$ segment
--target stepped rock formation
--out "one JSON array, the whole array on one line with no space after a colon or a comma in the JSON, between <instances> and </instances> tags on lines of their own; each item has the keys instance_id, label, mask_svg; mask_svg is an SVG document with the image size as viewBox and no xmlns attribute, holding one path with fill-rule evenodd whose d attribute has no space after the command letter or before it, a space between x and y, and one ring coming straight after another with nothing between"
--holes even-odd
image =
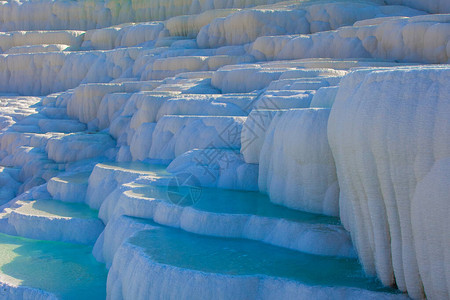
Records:
<instances>
[{"instance_id":1,"label":"stepped rock formation","mask_svg":"<svg viewBox=\"0 0 450 300\"><path fill-rule=\"evenodd\" d=\"M9 0L0 2L0 299L409 299L450 299L450 190L450 3L446 0L244 0L223 1L201 0L77 0Z\"/></svg>"}]
</instances>

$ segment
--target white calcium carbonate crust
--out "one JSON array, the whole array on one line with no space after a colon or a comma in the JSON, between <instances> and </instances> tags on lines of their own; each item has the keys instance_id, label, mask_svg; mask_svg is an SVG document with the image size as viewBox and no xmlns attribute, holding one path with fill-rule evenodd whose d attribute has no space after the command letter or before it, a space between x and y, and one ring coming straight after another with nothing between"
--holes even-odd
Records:
<instances>
[{"instance_id":1,"label":"white calcium carbonate crust","mask_svg":"<svg viewBox=\"0 0 450 300\"><path fill-rule=\"evenodd\" d=\"M418 230L418 225L421 221L412 210L412 204L419 205L418 201L430 201L430 209L436 209L433 203L439 190L431 192L427 199L416 199L424 194L422 181L436 163L439 169L439 161L450 156L450 124L448 116L450 109L449 101L450 93L450 70L444 66L425 66L374 70L365 70L353 72L342 80L331 114L328 129L328 136L335 160L341 190L340 197L340 215L343 223L351 233L362 264L369 274L376 274L386 286L396 283L400 290L407 291L414 298L424 298L423 286L428 296L440 293L441 287L436 288L429 276L436 276L424 266L424 241L419 239L424 234L432 239L439 234L441 228L436 228L432 220L424 221L424 227ZM440 256L440 264L447 268L448 262ZM446 210L444 206L437 209ZM412 223L415 227L414 233Z\"/></svg>"},{"instance_id":2,"label":"white calcium carbonate crust","mask_svg":"<svg viewBox=\"0 0 450 300\"><path fill-rule=\"evenodd\" d=\"M335 216L339 215L338 202L339 189L333 157L328 144L327 131L327 125L329 113L329 109L293 109L285 112L278 113L272 121L267 132L260 154L259 185L260 190L268 194L272 202L292 208L317 213Z\"/></svg>"}]
</instances>

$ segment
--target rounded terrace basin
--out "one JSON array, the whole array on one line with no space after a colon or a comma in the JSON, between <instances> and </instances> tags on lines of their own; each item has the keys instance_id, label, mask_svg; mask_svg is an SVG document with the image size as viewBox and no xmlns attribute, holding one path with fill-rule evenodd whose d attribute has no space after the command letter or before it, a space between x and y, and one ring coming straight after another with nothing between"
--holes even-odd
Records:
<instances>
[{"instance_id":1,"label":"rounded terrace basin","mask_svg":"<svg viewBox=\"0 0 450 300\"><path fill-rule=\"evenodd\" d=\"M97 217L97 211L90 209L87 205L76 203L66 203L54 200L35 200L37 201L23 202L21 206L11 211L9 217L8 223L14 227L17 234L25 237L43 240L60 241L87 244L93 244L104 228L103 223Z\"/></svg>"},{"instance_id":2,"label":"rounded terrace basin","mask_svg":"<svg viewBox=\"0 0 450 300\"><path fill-rule=\"evenodd\" d=\"M108 286L112 297L119 297L124 291L127 295L148 299L162 295L178 299L208 298L213 296L217 299L263 298L269 295L291 298L314 299L387 299L405 297L395 290L383 287L376 278L366 276L357 260L353 259L313 255L277 247L250 240L209 237L193 234L177 229L161 226L146 222L148 226L143 230L136 233L123 244L116 253L108 278ZM148 280L138 286L132 283L144 277Z\"/></svg>"},{"instance_id":3,"label":"rounded terrace basin","mask_svg":"<svg viewBox=\"0 0 450 300\"><path fill-rule=\"evenodd\" d=\"M366 276L357 260L353 259L319 256L307 254L248 240L238 239L227 239L201 236L166 227L161 227L157 229L140 232L128 241L132 244L144 248L147 255L156 262L181 268L228 275L236 275L240 276L251 275L270 276L290 279L313 285L358 287L375 291L390 291L374 278Z\"/></svg>"},{"instance_id":4,"label":"rounded terrace basin","mask_svg":"<svg viewBox=\"0 0 450 300\"><path fill-rule=\"evenodd\" d=\"M20 287L38 289L52 294L61 299L106 299L106 281L107 271L103 264L97 262L91 254L92 248L88 246L70 244L58 242L41 241L6 235L0 233L0 284L6 285L3 291L8 299L8 292L12 293Z\"/></svg>"},{"instance_id":5,"label":"rounded terrace basin","mask_svg":"<svg viewBox=\"0 0 450 300\"><path fill-rule=\"evenodd\" d=\"M107 163L100 163L95 166L98 168L105 169L118 172L135 173L139 173L140 175L155 176L170 176L170 174L166 171L167 165L159 164L151 164L139 162L109 162Z\"/></svg>"},{"instance_id":6,"label":"rounded terrace basin","mask_svg":"<svg viewBox=\"0 0 450 300\"><path fill-rule=\"evenodd\" d=\"M23 214L30 215L46 217L51 218L73 218L88 219L97 218L97 211L94 210L83 204L73 203L66 203L54 200L39 200L35 201L32 201L15 210L15 212L19 212Z\"/></svg>"},{"instance_id":7,"label":"rounded terrace basin","mask_svg":"<svg viewBox=\"0 0 450 300\"><path fill-rule=\"evenodd\" d=\"M295 210L291 209L272 203L267 195L258 192L230 190L190 186L173 186L139 185L137 184L128 194L133 194L140 197L154 198L160 200L180 205L189 206L198 210L217 213L259 215L264 217L281 218L297 222L310 223L340 224L338 217L332 217Z\"/></svg>"},{"instance_id":8,"label":"rounded terrace basin","mask_svg":"<svg viewBox=\"0 0 450 300\"><path fill-rule=\"evenodd\" d=\"M351 257L355 257L355 253L348 233L340 224L337 218L294 210L272 203L267 196L262 193L178 185L163 180L150 183L146 180L143 184L138 181L124 185L124 189L111 194L102 205L99 212L99 217L107 224L111 218L121 215L150 219L159 224L179 228L193 233L214 236L251 239L312 254Z\"/></svg>"}]
</instances>

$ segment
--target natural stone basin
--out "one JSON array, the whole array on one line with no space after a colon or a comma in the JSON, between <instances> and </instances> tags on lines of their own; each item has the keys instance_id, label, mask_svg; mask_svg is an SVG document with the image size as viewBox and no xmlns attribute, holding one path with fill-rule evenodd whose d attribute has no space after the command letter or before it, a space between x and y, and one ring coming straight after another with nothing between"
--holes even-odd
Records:
<instances>
[{"instance_id":1,"label":"natural stone basin","mask_svg":"<svg viewBox=\"0 0 450 300\"><path fill-rule=\"evenodd\" d=\"M132 298L153 299L163 295L173 299L284 299L405 299L404 295L395 290L383 287L376 278L366 276L357 260L353 259L308 254L244 239L209 237L190 233L177 229L158 225L152 222L124 217L119 224L128 224L133 228L141 228L123 243L116 252L108 277L107 287L111 297L119 298L126 294ZM105 236L109 243L114 242ZM121 230L118 226L116 232Z\"/></svg>"},{"instance_id":2,"label":"natural stone basin","mask_svg":"<svg viewBox=\"0 0 450 300\"><path fill-rule=\"evenodd\" d=\"M6 235L0 233L0 282L9 286L23 286L42 290L52 294L61 299L105 299L106 295L106 281L107 271L103 264L97 262L91 254L92 248L88 246L63 243L57 242L41 241Z\"/></svg>"},{"instance_id":3,"label":"natural stone basin","mask_svg":"<svg viewBox=\"0 0 450 300\"><path fill-rule=\"evenodd\" d=\"M269 245L253 241L238 239L227 239L201 236L170 228L157 226L152 230L141 231L129 239L130 244L144 249L144 253L150 257L154 262L161 264L175 266L179 268L233 276L268 276L298 281L308 285L339 286L357 287L374 291L391 292L395 293L396 291L382 286L376 278L366 276L357 260L353 259L312 255Z\"/></svg>"},{"instance_id":4,"label":"natural stone basin","mask_svg":"<svg viewBox=\"0 0 450 300\"><path fill-rule=\"evenodd\" d=\"M231 190L190 186L178 186L136 185L132 190L126 193L142 197L153 198L184 206L190 206L198 210L210 212L230 214L244 214L275 218L281 218L299 222L335 224L340 224L339 219L337 218L290 209L283 206L277 205L271 202L268 196L258 192Z\"/></svg>"}]
</instances>

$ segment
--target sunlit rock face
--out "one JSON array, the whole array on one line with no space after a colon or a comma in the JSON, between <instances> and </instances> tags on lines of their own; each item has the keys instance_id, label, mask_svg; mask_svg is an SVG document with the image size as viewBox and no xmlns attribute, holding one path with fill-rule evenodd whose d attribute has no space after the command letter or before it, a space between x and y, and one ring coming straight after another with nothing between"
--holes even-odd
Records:
<instances>
[{"instance_id":1,"label":"sunlit rock face","mask_svg":"<svg viewBox=\"0 0 450 300\"><path fill-rule=\"evenodd\" d=\"M449 225L450 115L450 4L445 0L303 0L299 1L255 0L214 1L210 0L103 0L0 1L0 298L11 299L292 299L446 299L450 297Z\"/></svg>"},{"instance_id":2,"label":"sunlit rock face","mask_svg":"<svg viewBox=\"0 0 450 300\"><path fill-rule=\"evenodd\" d=\"M348 58L359 57L366 58L393 59L402 61L432 63L449 63L448 45L449 35L449 15L443 15L431 15L415 16L410 18L398 17L389 17L358 21L352 26L341 27L334 31L326 31L308 35L259 37L252 46L251 53L256 57L269 60L280 59L295 59L308 57L312 58L325 57Z\"/></svg>"},{"instance_id":3,"label":"sunlit rock face","mask_svg":"<svg viewBox=\"0 0 450 300\"><path fill-rule=\"evenodd\" d=\"M423 182L442 182L444 176L440 167L450 155L448 135L450 124L447 117L449 88L448 81L450 73L447 68L431 67L416 68L355 72L342 81L332 112L329 125L329 138L335 159L341 190L340 201L341 219L351 233L362 262L368 271L379 276L386 285L395 283L403 290L407 290L414 297L419 298L423 296L422 286L430 297L438 299L437 294L448 294L448 287L440 285L439 290L435 290L430 276L434 276L436 271L442 273L444 268L436 266L439 270L430 271L427 260L432 258L426 255L427 247L439 252L448 246L448 241L436 231L433 218L424 219L422 215L434 209L434 205L447 212L446 205L434 204L441 188L431 191ZM398 86L408 86L407 91L391 93ZM431 242L419 237L430 234ZM446 265L445 256L441 256L442 264Z\"/></svg>"},{"instance_id":4,"label":"sunlit rock face","mask_svg":"<svg viewBox=\"0 0 450 300\"><path fill-rule=\"evenodd\" d=\"M427 11L431 13L449 13L450 11L450 5L448 1L442 0L433 1L415 0L388 0L386 1L388 4L397 5L402 5L412 7L416 9Z\"/></svg>"},{"instance_id":5,"label":"sunlit rock face","mask_svg":"<svg viewBox=\"0 0 450 300\"><path fill-rule=\"evenodd\" d=\"M339 213L338 197L339 191L334 161L331 151L328 145L327 130L327 123L330 111L326 109L292 109L275 117L268 130L260 155L259 189L270 195L272 201L285 206L306 211L335 216Z\"/></svg>"}]
</instances>

